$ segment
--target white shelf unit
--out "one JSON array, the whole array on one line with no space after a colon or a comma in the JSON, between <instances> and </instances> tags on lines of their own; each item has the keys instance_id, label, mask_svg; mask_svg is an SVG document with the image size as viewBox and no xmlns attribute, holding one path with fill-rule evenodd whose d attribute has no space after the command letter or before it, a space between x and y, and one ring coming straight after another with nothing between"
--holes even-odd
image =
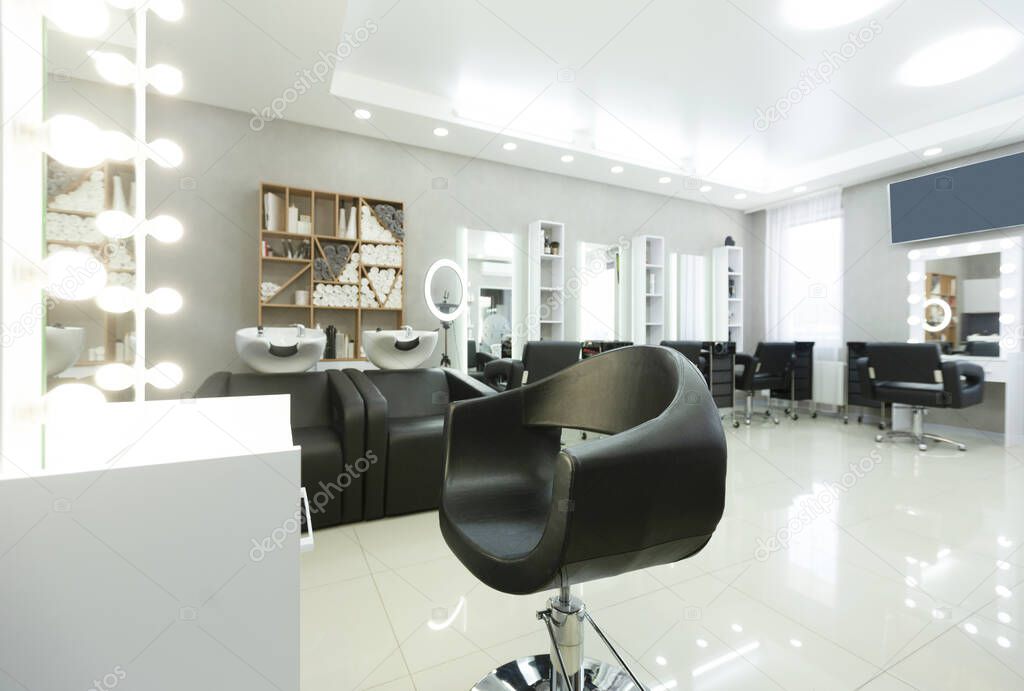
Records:
<instances>
[{"instance_id":1,"label":"white shelf unit","mask_svg":"<svg viewBox=\"0 0 1024 691\"><path fill-rule=\"evenodd\" d=\"M665 243L664 237L647 235L633 237L630 254L632 298L632 339L635 344L658 344L665 339L666 329L667 277Z\"/></svg>"},{"instance_id":2,"label":"white shelf unit","mask_svg":"<svg viewBox=\"0 0 1024 691\"><path fill-rule=\"evenodd\" d=\"M742 352L744 347L744 310L743 297L744 265L742 248L735 246L724 246L713 249L711 255L711 288L710 301L713 338L718 341L732 341L736 343L737 352Z\"/></svg>"},{"instance_id":3,"label":"white shelf unit","mask_svg":"<svg viewBox=\"0 0 1024 691\"><path fill-rule=\"evenodd\" d=\"M528 234L528 269L527 273L528 295L528 324L529 340L565 340L565 290L566 258L565 225L558 222L539 220L530 224Z\"/></svg>"}]
</instances>

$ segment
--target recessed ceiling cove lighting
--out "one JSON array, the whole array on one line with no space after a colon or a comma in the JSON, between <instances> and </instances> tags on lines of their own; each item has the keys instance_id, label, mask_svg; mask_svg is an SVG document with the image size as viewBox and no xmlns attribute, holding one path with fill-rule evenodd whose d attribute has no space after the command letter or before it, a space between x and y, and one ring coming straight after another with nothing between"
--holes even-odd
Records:
<instances>
[{"instance_id":1,"label":"recessed ceiling cove lighting","mask_svg":"<svg viewBox=\"0 0 1024 691\"><path fill-rule=\"evenodd\" d=\"M1001 28L989 28L963 32L938 41L921 50L908 59L899 70L899 80L908 86L927 87L952 83L985 71L1003 60L1019 46L1020 35L1013 30Z\"/></svg>"},{"instance_id":2,"label":"recessed ceiling cove lighting","mask_svg":"<svg viewBox=\"0 0 1024 691\"><path fill-rule=\"evenodd\" d=\"M734 195L734 199L739 201L747 199L748 194L741 192Z\"/></svg>"},{"instance_id":3,"label":"recessed ceiling cove lighting","mask_svg":"<svg viewBox=\"0 0 1024 691\"><path fill-rule=\"evenodd\" d=\"M799 185L793 189L793 192L799 194L806 192L809 188L805 185Z\"/></svg>"},{"instance_id":4,"label":"recessed ceiling cove lighting","mask_svg":"<svg viewBox=\"0 0 1024 691\"><path fill-rule=\"evenodd\" d=\"M363 109L356 109L352 114L358 119L365 120L369 120L372 116L369 110Z\"/></svg>"},{"instance_id":5,"label":"recessed ceiling cove lighting","mask_svg":"<svg viewBox=\"0 0 1024 691\"><path fill-rule=\"evenodd\" d=\"M560 160L564 163L570 163L574 161L574 156L570 154L564 154L566 155L562 155Z\"/></svg>"},{"instance_id":6,"label":"recessed ceiling cove lighting","mask_svg":"<svg viewBox=\"0 0 1024 691\"><path fill-rule=\"evenodd\" d=\"M861 0L857 3L846 0L786 0L783 6L784 16L789 23L802 29L811 30L823 29L845 25L866 17L890 2L892 0Z\"/></svg>"},{"instance_id":7,"label":"recessed ceiling cove lighting","mask_svg":"<svg viewBox=\"0 0 1024 691\"><path fill-rule=\"evenodd\" d=\"M667 184L671 182L672 178L668 176L663 176L658 179L659 184Z\"/></svg>"},{"instance_id":8,"label":"recessed ceiling cove lighting","mask_svg":"<svg viewBox=\"0 0 1024 691\"><path fill-rule=\"evenodd\" d=\"M514 142L505 142L502 146L503 149L507 151L513 151L517 149L517 144Z\"/></svg>"},{"instance_id":9,"label":"recessed ceiling cove lighting","mask_svg":"<svg viewBox=\"0 0 1024 691\"><path fill-rule=\"evenodd\" d=\"M448 136L449 132L447 128L442 127L438 127L433 130L433 135L440 137L444 137Z\"/></svg>"},{"instance_id":10,"label":"recessed ceiling cove lighting","mask_svg":"<svg viewBox=\"0 0 1024 691\"><path fill-rule=\"evenodd\" d=\"M923 151L923 157L933 157L939 155L944 151L941 147L932 147Z\"/></svg>"},{"instance_id":11,"label":"recessed ceiling cove lighting","mask_svg":"<svg viewBox=\"0 0 1024 691\"><path fill-rule=\"evenodd\" d=\"M619 174L623 172L624 171L624 167L620 165L615 165L610 168L610 172L614 174Z\"/></svg>"},{"instance_id":12,"label":"recessed ceiling cove lighting","mask_svg":"<svg viewBox=\"0 0 1024 691\"><path fill-rule=\"evenodd\" d=\"M699 188L700 193L705 193L709 192L714 188L710 185L704 185Z\"/></svg>"}]
</instances>

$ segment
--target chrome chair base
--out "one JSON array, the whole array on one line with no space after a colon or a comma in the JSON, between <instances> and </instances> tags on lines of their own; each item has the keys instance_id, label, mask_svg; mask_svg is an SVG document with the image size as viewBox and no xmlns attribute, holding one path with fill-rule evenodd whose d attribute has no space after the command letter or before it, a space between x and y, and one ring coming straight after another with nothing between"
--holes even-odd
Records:
<instances>
[{"instance_id":1,"label":"chrome chair base","mask_svg":"<svg viewBox=\"0 0 1024 691\"><path fill-rule=\"evenodd\" d=\"M507 663L496 669L482 679L473 687L471 691L552 691L553 670L550 655L542 654L523 658ZM618 667L586 657L583 663L583 691L642 691L625 671Z\"/></svg>"},{"instance_id":2,"label":"chrome chair base","mask_svg":"<svg viewBox=\"0 0 1024 691\"><path fill-rule=\"evenodd\" d=\"M939 435L924 432L924 417L926 409L919 407L915 407L912 412L912 429L908 431L897 431L891 430L883 434L878 434L875 438L876 442L881 442L885 440L892 441L907 439L915 443L920 451L926 451L928 447L927 441L931 441L948 444L956 447L960 451L966 451L966 445L959 441Z\"/></svg>"}]
</instances>

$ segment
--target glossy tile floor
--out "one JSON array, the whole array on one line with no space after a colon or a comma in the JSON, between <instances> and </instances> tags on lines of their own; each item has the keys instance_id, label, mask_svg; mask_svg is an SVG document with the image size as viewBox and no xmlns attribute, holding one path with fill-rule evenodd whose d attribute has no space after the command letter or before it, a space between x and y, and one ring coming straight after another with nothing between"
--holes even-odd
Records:
<instances>
[{"instance_id":1,"label":"glossy tile floor","mask_svg":"<svg viewBox=\"0 0 1024 691\"><path fill-rule=\"evenodd\" d=\"M728 431L730 455L726 514L708 548L688 561L584 585L579 590L599 623L652 691L675 689L866 689L871 691L1024 689L1024 452L966 436L968 453L937 447L923 454L908 444L874 444L874 427L806 418ZM461 691L502 662L547 650L546 636L533 614L544 605L545 596L509 597L481 585L451 556L438 530L436 512L320 531L315 551L304 556L302 576L302 691ZM592 635L587 654L603 659L610 657Z\"/></svg>"}]
</instances>

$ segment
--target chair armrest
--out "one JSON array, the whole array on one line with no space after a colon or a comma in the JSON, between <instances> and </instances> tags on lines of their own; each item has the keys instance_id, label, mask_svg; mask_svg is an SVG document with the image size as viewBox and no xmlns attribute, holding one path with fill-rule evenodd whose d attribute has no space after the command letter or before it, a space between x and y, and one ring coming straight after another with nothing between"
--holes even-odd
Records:
<instances>
[{"instance_id":1,"label":"chair armrest","mask_svg":"<svg viewBox=\"0 0 1024 691\"><path fill-rule=\"evenodd\" d=\"M444 369L449 389L449 401L453 402L456 401L477 398L494 394L494 390L482 382L478 380L451 369Z\"/></svg>"},{"instance_id":2,"label":"chair armrest","mask_svg":"<svg viewBox=\"0 0 1024 691\"><path fill-rule=\"evenodd\" d=\"M870 400L875 400L874 383L870 375L869 357L861 357L856 360L855 365L857 369L858 373L860 388L860 395Z\"/></svg>"},{"instance_id":3,"label":"chair armrest","mask_svg":"<svg viewBox=\"0 0 1024 691\"><path fill-rule=\"evenodd\" d=\"M756 356L740 353L735 354L735 365L744 367L738 387L742 390L747 391L753 390L753 379L756 372L759 360Z\"/></svg>"},{"instance_id":4,"label":"chair armrest","mask_svg":"<svg viewBox=\"0 0 1024 691\"><path fill-rule=\"evenodd\" d=\"M984 378L984 369L979 364L962 361L947 361L942 363L942 369L943 387L950 406L954 408L961 408L981 402L983 396Z\"/></svg>"},{"instance_id":5,"label":"chair armrest","mask_svg":"<svg viewBox=\"0 0 1024 691\"><path fill-rule=\"evenodd\" d=\"M484 369L484 382L496 390L507 390L517 388L521 385L523 373L523 364L520 360L503 359L488 362ZM504 389L498 387L503 383Z\"/></svg>"},{"instance_id":6,"label":"chair armrest","mask_svg":"<svg viewBox=\"0 0 1024 691\"><path fill-rule=\"evenodd\" d=\"M483 371L488 363L498 359L492 354L480 351L477 351L475 355L474 362L475 369L478 371Z\"/></svg>"},{"instance_id":7,"label":"chair armrest","mask_svg":"<svg viewBox=\"0 0 1024 691\"><path fill-rule=\"evenodd\" d=\"M347 465L355 463L359 458L365 458L373 464L376 452L365 448L365 408L363 400L352 380L339 370L329 370L328 375L333 412L332 418L334 428L342 443L343 464ZM363 476L361 475L344 490L342 501L342 522L347 523L361 520L363 516Z\"/></svg>"},{"instance_id":8,"label":"chair armrest","mask_svg":"<svg viewBox=\"0 0 1024 691\"><path fill-rule=\"evenodd\" d=\"M343 371L353 384L363 401L365 419L364 430L364 448L368 458L371 452L377 457L377 461L370 467L364 476L364 485L363 516L364 520L384 517L386 475L388 451L388 408L386 400L379 390L361 370L347 369Z\"/></svg>"},{"instance_id":9,"label":"chair armrest","mask_svg":"<svg viewBox=\"0 0 1024 691\"><path fill-rule=\"evenodd\" d=\"M230 378L231 373L222 371L210 375L199 387L194 397L197 398L205 398L222 397L227 395L228 382Z\"/></svg>"}]
</instances>

